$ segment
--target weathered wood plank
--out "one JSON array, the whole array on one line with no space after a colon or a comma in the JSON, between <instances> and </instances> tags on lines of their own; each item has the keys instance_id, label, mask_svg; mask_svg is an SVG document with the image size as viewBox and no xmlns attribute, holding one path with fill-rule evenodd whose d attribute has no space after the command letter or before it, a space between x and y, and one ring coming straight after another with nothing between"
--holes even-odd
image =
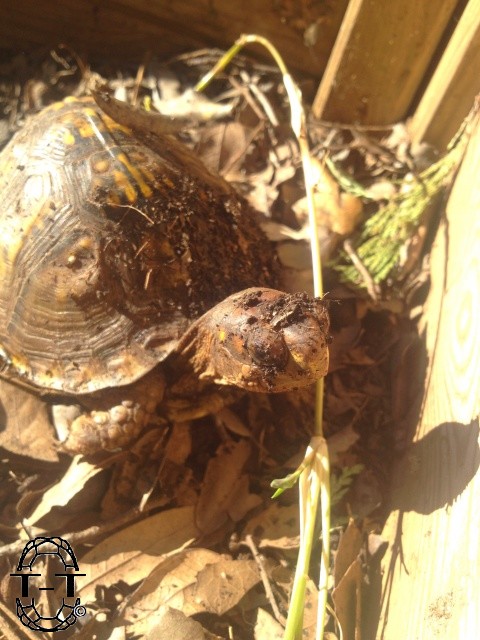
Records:
<instances>
[{"instance_id":1,"label":"weathered wood plank","mask_svg":"<svg viewBox=\"0 0 480 640\"><path fill-rule=\"evenodd\" d=\"M480 173L480 125L477 120L476 130L471 140L447 205L445 220L438 233L431 259L432 286L424 319L426 326L426 344L429 360L423 408L414 442L396 470L392 501L394 509L383 533L392 545L384 562L384 596L382 617L377 640L480 638L480 547L479 543L480 515L478 500L480 489L479 415L480 411L480 335L479 326L480 304L480 193L478 177Z\"/></svg>"},{"instance_id":2,"label":"weathered wood plank","mask_svg":"<svg viewBox=\"0 0 480 640\"><path fill-rule=\"evenodd\" d=\"M0 2L0 47L29 50L38 45L55 46L60 42L65 42L81 53L85 52L96 57L121 58L125 61L142 59L147 50L164 57L208 46L229 47L242 32L256 32L271 39L278 48L291 68L302 71L317 78L322 74L348 2L343 0L327 5L323 3L293 3L258 0L247 0L226 3L215 0L185 0L180 3L144 0L16 0ZM304 45L305 30L310 33L309 46ZM312 37L317 28L317 37Z\"/></svg>"},{"instance_id":3,"label":"weathered wood plank","mask_svg":"<svg viewBox=\"0 0 480 640\"><path fill-rule=\"evenodd\" d=\"M355 122L375 125L388 124L404 118L458 0L403 0L399 2L376 2L372 0L350 0L339 33L313 105L314 115L320 118L348 123Z\"/></svg>"},{"instance_id":4,"label":"weathered wood plank","mask_svg":"<svg viewBox=\"0 0 480 640\"><path fill-rule=\"evenodd\" d=\"M411 121L409 128L413 141L424 140L443 150L451 139L463 119L467 115L475 96L480 90L480 0L470 0L467 5Z\"/></svg>"}]
</instances>

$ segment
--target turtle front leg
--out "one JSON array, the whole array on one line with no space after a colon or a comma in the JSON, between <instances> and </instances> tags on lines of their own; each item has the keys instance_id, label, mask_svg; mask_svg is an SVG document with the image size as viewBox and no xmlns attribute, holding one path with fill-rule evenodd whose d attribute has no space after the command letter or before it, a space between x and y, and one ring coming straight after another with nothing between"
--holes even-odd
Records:
<instances>
[{"instance_id":1,"label":"turtle front leg","mask_svg":"<svg viewBox=\"0 0 480 640\"><path fill-rule=\"evenodd\" d=\"M105 390L87 399L84 406L73 406L55 405L52 409L53 418L57 430L69 433L60 445L67 453L89 455L104 451L114 451L128 446L155 417L157 407L164 394L165 382L162 374L156 372L147 375L142 380L122 388Z\"/></svg>"}]
</instances>

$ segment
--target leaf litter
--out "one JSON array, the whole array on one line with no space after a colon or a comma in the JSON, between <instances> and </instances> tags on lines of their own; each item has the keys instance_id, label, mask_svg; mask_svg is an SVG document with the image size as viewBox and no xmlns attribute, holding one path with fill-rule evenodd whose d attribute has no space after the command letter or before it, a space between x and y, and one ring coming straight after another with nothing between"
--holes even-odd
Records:
<instances>
[{"instance_id":1,"label":"leaf litter","mask_svg":"<svg viewBox=\"0 0 480 640\"><path fill-rule=\"evenodd\" d=\"M152 425L129 450L94 459L68 458L56 447L48 402L1 381L1 536L0 560L5 576L12 571L26 540L36 535L61 535L72 543L84 576L77 592L88 612L79 625L78 638L281 638L293 576L299 531L296 488L272 503L270 482L293 471L302 457L313 420L313 389L276 395L250 395L214 415L192 422ZM421 388L422 370L411 376L421 348L409 308L421 305L426 293L422 248L399 279L382 288L357 284L369 276L360 272L354 287L341 282L334 261L344 260L349 241L358 237L365 220L400 193L409 179L434 161L431 148L411 146L402 123L377 132L310 121L310 133L314 150L321 244L332 324L331 365L326 381L325 428L332 454L336 502L333 521L332 602L347 639L356 637L368 616L361 606L368 588L369 539L380 532L386 514L391 461L404 446L416 414L401 409L413 406ZM188 90L220 55L214 51L195 52L163 63L151 58L140 74L134 66L112 67L105 63L93 69L65 46L51 53L3 59L0 72L1 131L4 143L32 112L68 94L83 95L99 77L108 79L116 97L182 118L181 138L198 152L206 164L232 182L260 213L263 229L277 248L290 290L312 290L309 235L298 149L288 126L288 109L278 71L240 55L204 98ZM316 569L313 565L307 591L304 638L315 637ZM3 579L0 604L12 607L12 584ZM329 637L339 637L332 616Z\"/></svg>"}]
</instances>

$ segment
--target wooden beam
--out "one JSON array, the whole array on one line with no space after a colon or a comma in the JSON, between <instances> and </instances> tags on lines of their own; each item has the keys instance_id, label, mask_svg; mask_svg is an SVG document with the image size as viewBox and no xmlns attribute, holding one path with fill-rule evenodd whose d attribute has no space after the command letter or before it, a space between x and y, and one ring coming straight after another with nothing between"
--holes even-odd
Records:
<instances>
[{"instance_id":1,"label":"wooden beam","mask_svg":"<svg viewBox=\"0 0 480 640\"><path fill-rule=\"evenodd\" d=\"M348 123L359 123L376 125L389 124L405 117L433 54L456 5L458 0L405 0L393 2L377 2L373 0L351 0L348 7L313 105L313 114L319 118Z\"/></svg>"},{"instance_id":2,"label":"wooden beam","mask_svg":"<svg viewBox=\"0 0 480 640\"><path fill-rule=\"evenodd\" d=\"M451 139L471 107L476 95L480 90L480 0L469 0L455 30L409 125L409 129L413 140L417 142L424 140L443 150Z\"/></svg>"},{"instance_id":3,"label":"wooden beam","mask_svg":"<svg viewBox=\"0 0 480 640\"><path fill-rule=\"evenodd\" d=\"M324 69L349 0L338 0L332 3L300 3L253 0L222 2L211 0L184 0L177 2L142 0L15 0L11 1L0 2L0 47L27 51L39 46L54 47L63 41L81 54L85 53L95 59L120 59L126 62L138 62L149 51L164 58L204 47L230 47L241 33L256 32L270 39L283 55L288 66L318 79ZM257 48L257 52L271 60L262 48Z\"/></svg>"},{"instance_id":4,"label":"wooden beam","mask_svg":"<svg viewBox=\"0 0 480 640\"><path fill-rule=\"evenodd\" d=\"M392 497L392 511L382 535L391 543L383 567L384 584L383 609L377 640L480 638L480 511L479 507L480 479L479 417L480 413L480 263L478 258L480 247L480 125L478 121L447 204L445 218L438 232L430 264L432 284L424 316L428 361L423 408L414 442L396 467Z\"/></svg>"}]
</instances>

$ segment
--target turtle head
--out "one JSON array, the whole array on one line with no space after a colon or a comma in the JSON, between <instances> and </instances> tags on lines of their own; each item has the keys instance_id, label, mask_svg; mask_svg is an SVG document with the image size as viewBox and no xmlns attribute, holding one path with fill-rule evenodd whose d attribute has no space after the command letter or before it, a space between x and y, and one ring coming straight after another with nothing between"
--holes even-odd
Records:
<instances>
[{"instance_id":1,"label":"turtle head","mask_svg":"<svg viewBox=\"0 0 480 640\"><path fill-rule=\"evenodd\" d=\"M281 392L308 385L327 374L329 359L328 351L329 331L329 321L326 303L317 298L312 298L304 293L289 294L272 289L251 288L229 297L209 311L203 318L207 321L211 337L209 341L210 362L205 375L213 375L217 384L231 385L258 392Z\"/></svg>"}]
</instances>

